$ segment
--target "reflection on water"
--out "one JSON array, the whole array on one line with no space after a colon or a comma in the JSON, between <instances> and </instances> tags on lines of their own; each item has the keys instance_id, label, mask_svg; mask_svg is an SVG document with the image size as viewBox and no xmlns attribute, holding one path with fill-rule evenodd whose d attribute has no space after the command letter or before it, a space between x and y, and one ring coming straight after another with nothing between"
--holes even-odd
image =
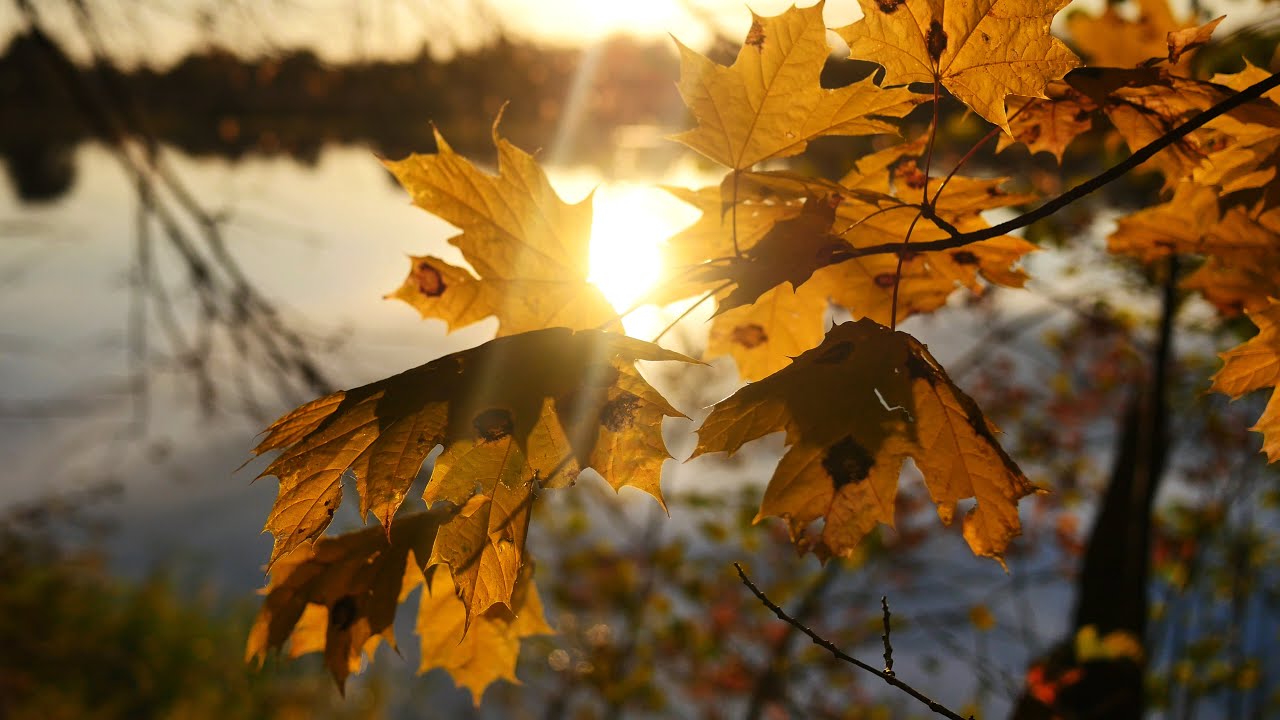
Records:
<instances>
[{"instance_id":1,"label":"reflection on water","mask_svg":"<svg viewBox=\"0 0 1280 720\"><path fill-rule=\"evenodd\" d=\"M257 363L247 362L232 342L213 342L208 360L219 395L212 415L205 414L183 362L155 342L142 367L133 352L130 328L138 199L106 148L86 144L74 156L80 177L69 193L54 203L24 206L12 188L0 195L0 388L0 451L7 460L6 482L0 485L0 505L113 479L125 485L117 540L120 563L133 572L173 552L203 556L213 572L235 588L258 585L270 539L257 535L275 490L273 480L249 485L258 462L233 477L262 424L305 398L278 393ZM334 147L321 152L310 169L284 159L258 158L235 162L173 155L174 167L194 194L223 217L225 241L252 283L276 304L281 322L304 338L334 385L351 388L489 339L497 326L491 320L446 336L443 323L421 320L409 306L380 298L402 280L408 253L437 255L461 263L460 253L445 242L456 230L413 206L367 149ZM603 185L594 194L601 209L593 267L618 292L639 293L637 262L655 263L656 244L688 215L678 202L629 186ZM200 296L188 284L182 259L158 245L155 258L179 322L201 314ZM571 201L584 197L600 179L598 172L582 169L551 175L561 194ZM639 316L651 327L665 321L657 311ZM147 330L155 335L164 319L152 313ZM241 403L240 392L253 395L254 405ZM145 397L136 393L140 379L147 383ZM664 181L690 180L688 171ZM619 305L633 298L610 294Z\"/></svg>"}]
</instances>

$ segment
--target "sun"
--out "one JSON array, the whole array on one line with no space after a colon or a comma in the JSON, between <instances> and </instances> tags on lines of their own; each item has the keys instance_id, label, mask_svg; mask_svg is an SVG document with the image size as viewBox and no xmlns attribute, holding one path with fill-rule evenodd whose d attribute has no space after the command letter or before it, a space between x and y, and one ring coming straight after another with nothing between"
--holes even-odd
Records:
<instances>
[{"instance_id":1,"label":"sun","mask_svg":"<svg viewBox=\"0 0 1280 720\"><path fill-rule=\"evenodd\" d=\"M600 186L596 191L593 200L593 221L590 245L589 281L597 285L617 312L626 312L644 297L661 279L661 245L664 240L688 224L697 213L664 191L652 187L621 183Z\"/></svg>"}]
</instances>

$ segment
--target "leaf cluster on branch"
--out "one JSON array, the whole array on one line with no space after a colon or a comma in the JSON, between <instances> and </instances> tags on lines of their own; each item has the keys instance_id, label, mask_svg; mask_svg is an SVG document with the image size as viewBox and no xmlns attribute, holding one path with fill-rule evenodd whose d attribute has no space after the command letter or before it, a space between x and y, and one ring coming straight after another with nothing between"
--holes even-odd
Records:
<instances>
[{"instance_id":1,"label":"leaf cluster on branch","mask_svg":"<svg viewBox=\"0 0 1280 720\"><path fill-rule=\"evenodd\" d=\"M912 457L944 525L970 500L962 532L973 553L1000 561L1019 531L1018 500L1037 491L998 441L998 431L917 338L896 329L902 318L939 309L956 293L1022 285L1028 278L1019 261L1037 246L1011 233L1070 204L1143 163L1161 172L1168 201L1120 220L1110 250L1148 263L1172 253L1202 256L1203 264L1185 281L1227 315L1246 311L1262 333L1226 356L1213 388L1234 396L1280 382L1280 183L1275 182L1280 136L1277 78L1256 67L1206 81L1189 77L1189 54L1208 40L1217 21L1137 44L1112 13L1071 23L1113 32L1142 57L1106 56L1120 44L1079 45L1103 64L1088 68L1048 30L1061 0L860 0L864 19L835 31L849 44L851 57L881 64L883 76L828 90L818 80L829 53L822 4L755 17L732 66L719 65L682 44L679 89L697 124L674 138L727 170L721 182L702 189L670 189L703 215L665 244L666 279L644 302L714 301L705 357L732 356L747 385L715 406L701 426L695 455L734 452L757 437L784 430L788 450L775 469L756 518L783 517L797 546L823 557L848 556L876 525L892 525L904 460ZM437 152L385 163L419 206L461 230L452 240L470 267L417 256L395 297L454 329L495 315L500 338L372 384L317 399L274 422L254 453L281 452L262 474L279 478L279 493L265 526L275 537L269 589L248 649L252 658L286 645L292 654L321 650L340 685L380 642L393 643L395 607L422 586L417 628L423 639L422 670L443 666L478 698L495 678L513 680L520 639L548 631L524 544L533 508L543 491L568 486L589 467L616 489L631 484L662 502L663 417L683 417L636 369L636 361L696 361L612 331L620 317L587 277L592 198L568 205L532 157L503 139L494 123L497 175L481 172L437 135ZM983 212L1031 205L1041 198L1006 190L1002 178L970 177L937 169L938 104L947 93L992 125L985 139L1061 157L1076 136L1105 122L1134 154L1119 166L994 227ZM759 165L802 154L813 140L830 135L882 137L842 178L828 179ZM381 527L326 538L347 475L354 477L362 519L372 514ZM424 489L425 513L403 511L414 478L435 449L442 449ZM1280 407L1274 399L1258 424L1270 458L1280 457ZM907 115L922 105L934 113L926 134L893 142ZM857 318L827 329L830 305Z\"/></svg>"}]
</instances>

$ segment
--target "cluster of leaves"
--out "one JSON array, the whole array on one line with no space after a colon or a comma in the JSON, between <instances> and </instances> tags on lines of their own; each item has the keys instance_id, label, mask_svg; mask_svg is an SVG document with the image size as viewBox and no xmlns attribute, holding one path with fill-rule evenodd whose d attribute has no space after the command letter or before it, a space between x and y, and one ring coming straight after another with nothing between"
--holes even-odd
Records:
<instances>
[{"instance_id":1,"label":"cluster of leaves","mask_svg":"<svg viewBox=\"0 0 1280 720\"><path fill-rule=\"evenodd\" d=\"M668 281L646 301L715 300L706 356L731 355L748 385L716 405L701 426L695 454L732 453L758 437L784 430L787 447L756 515L784 517L795 544L822 557L849 557L877 524L893 525L903 462L912 457L942 523L950 524L960 503L972 500L962 531L973 553L1000 561L1019 529L1018 500L1037 491L997 441L997 429L916 338L895 329L901 318L941 308L955 292L1024 284L1019 260L1037 246L1007 233L1080 197L1068 194L993 228L981 213L1029 203L1036 198L1003 190L1003 179L933 174L938 105L946 92L993 125L988 137L1061 156L1074 137L1104 118L1135 153L1154 143L1171 146L1151 163L1164 174L1170 201L1121 220L1110 249L1150 262L1174 253L1202 256L1205 264L1186 281L1226 313L1246 311L1263 332L1228 355L1214 387L1233 396L1280 382L1280 274L1274 267L1280 240L1275 177L1280 111L1271 97L1223 111L1194 127L1185 124L1267 76L1259 69L1202 82L1186 76L1188 52L1207 41L1216 23L1170 31L1152 56L1087 69L1048 29L1062 3L1054 1L860 0L865 18L837 31L849 44L851 56L883 65L884 78L824 89L818 79L829 52L821 4L755 18L733 65L722 66L683 46L679 88L698 125L675 138L728 170L717 186L673 192L702 211L700 220L667 242ZM320 649L340 685L380 642L392 643L395 608L418 586L422 668L443 667L476 695L498 677L512 680L520 639L548 631L525 545L531 511L542 490L568 486L591 468L616 489L631 484L662 501L663 417L682 417L637 371L636 361L694 361L653 344L609 332L618 316L587 276L591 202L563 203L534 159L497 135L498 174L480 172L437 135L437 152L386 163L417 204L461 229L452 239L471 269L417 256L397 297L454 328L496 315L500 338L372 384L318 399L278 419L254 452L282 451L262 474L279 477L280 493L265 526L275 537L270 588L248 645L250 657L287 644L292 655ZM895 135L901 119L924 103L934 110L928 133L867 155L837 181L756 166L802 153L817 137ZM323 537L341 499L347 474L354 476L363 519L373 514L380 526L344 536ZM420 468L441 447L423 494L427 512L400 512ZM1280 410L1270 406L1259 423L1271 458L1280 457ZM823 331L832 304L859 319ZM1104 14L1101 27L1126 22Z\"/></svg>"}]
</instances>

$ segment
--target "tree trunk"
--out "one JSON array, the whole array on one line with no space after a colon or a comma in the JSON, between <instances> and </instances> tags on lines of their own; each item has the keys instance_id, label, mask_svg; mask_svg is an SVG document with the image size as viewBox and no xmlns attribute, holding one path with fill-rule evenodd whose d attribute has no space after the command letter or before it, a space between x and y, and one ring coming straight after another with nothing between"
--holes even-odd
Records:
<instances>
[{"instance_id":1,"label":"tree trunk","mask_svg":"<svg viewBox=\"0 0 1280 720\"><path fill-rule=\"evenodd\" d=\"M1078 582L1078 594L1071 633L1029 668L1024 692L1011 716L1015 720L1035 720L1053 718L1086 718L1100 720L1129 720L1143 716L1145 667L1140 652L1089 653L1078 658L1076 638L1088 627L1100 638L1131 638L1142 648L1148 612L1149 559L1153 501L1168 462L1169 450L1167 399L1174 324L1177 307L1177 259L1171 256L1167 266L1159 331L1144 384L1128 400L1111 476L1090 534Z\"/></svg>"}]
</instances>

